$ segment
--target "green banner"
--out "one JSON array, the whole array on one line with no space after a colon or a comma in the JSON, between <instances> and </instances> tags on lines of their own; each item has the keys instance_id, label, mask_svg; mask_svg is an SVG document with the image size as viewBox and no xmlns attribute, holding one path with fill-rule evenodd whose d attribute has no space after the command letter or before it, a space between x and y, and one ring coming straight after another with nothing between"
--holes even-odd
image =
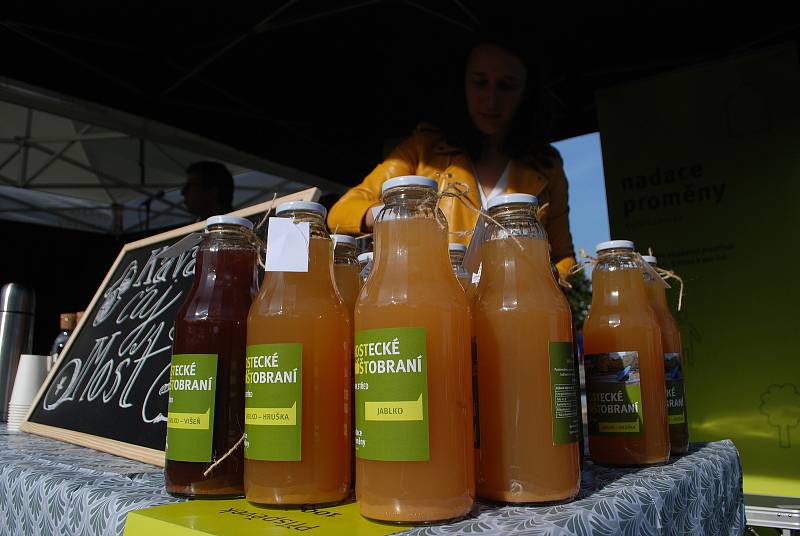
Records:
<instances>
[{"instance_id":1,"label":"green banner","mask_svg":"<svg viewBox=\"0 0 800 536\"><path fill-rule=\"evenodd\" d=\"M552 439L554 446L578 442L578 399L576 393L577 382L572 342L549 342L549 355L551 382Z\"/></svg>"},{"instance_id":2,"label":"green banner","mask_svg":"<svg viewBox=\"0 0 800 536\"><path fill-rule=\"evenodd\" d=\"M212 457L212 448L214 425L215 396L217 379L217 354L174 354L171 359L168 408L166 458L170 460L192 462L210 462Z\"/></svg>"},{"instance_id":3,"label":"green banner","mask_svg":"<svg viewBox=\"0 0 800 536\"><path fill-rule=\"evenodd\" d=\"M800 369L795 339L800 288L794 281L794 272L778 269L797 265L800 254L794 238L800 191L800 74L795 46L774 48L632 83L601 92L597 97L607 196L612 238L634 240L640 252L652 246L661 266L677 271L686 284L683 310L675 315L682 330L686 405L691 442L733 439L742 456L745 493L800 497ZM672 281L673 289L667 291L674 306L678 285Z\"/></svg>"},{"instance_id":4,"label":"green banner","mask_svg":"<svg viewBox=\"0 0 800 536\"><path fill-rule=\"evenodd\" d=\"M358 331L355 337L355 366L356 420L355 440L356 456L362 459L388 461L429 461L429 439L426 328L412 327L408 328L390 328Z\"/></svg>"},{"instance_id":5,"label":"green banner","mask_svg":"<svg viewBox=\"0 0 800 536\"><path fill-rule=\"evenodd\" d=\"M283 343L281 344L261 344L248 346L246 352L245 399L245 458L252 460L277 461L301 461L302 444L302 343Z\"/></svg>"}]
</instances>

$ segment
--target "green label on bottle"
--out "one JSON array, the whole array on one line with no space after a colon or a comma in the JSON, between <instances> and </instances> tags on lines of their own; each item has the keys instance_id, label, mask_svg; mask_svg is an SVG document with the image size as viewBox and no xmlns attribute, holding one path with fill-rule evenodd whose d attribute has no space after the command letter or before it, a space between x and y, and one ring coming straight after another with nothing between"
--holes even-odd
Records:
<instances>
[{"instance_id":1,"label":"green label on bottle","mask_svg":"<svg viewBox=\"0 0 800 536\"><path fill-rule=\"evenodd\" d=\"M549 342L549 354L551 381L552 435L553 445L559 445L578 442L578 409L576 389L575 366L574 362L573 347L571 342Z\"/></svg>"},{"instance_id":2,"label":"green label on bottle","mask_svg":"<svg viewBox=\"0 0 800 536\"><path fill-rule=\"evenodd\" d=\"M246 352L245 399L245 458L252 460L277 461L301 461L302 440L302 343L282 343L280 344L261 344L248 346Z\"/></svg>"},{"instance_id":3,"label":"green label on bottle","mask_svg":"<svg viewBox=\"0 0 800 536\"><path fill-rule=\"evenodd\" d=\"M643 433L643 411L641 399L640 379L638 359L638 351L627 351L585 355L584 360L587 383L587 409L590 434L599 435L638 434Z\"/></svg>"},{"instance_id":4,"label":"green label on bottle","mask_svg":"<svg viewBox=\"0 0 800 536\"><path fill-rule=\"evenodd\" d=\"M212 448L214 425L215 397L217 378L217 354L174 354L171 361L169 389L166 455L168 460L191 462L210 462L212 458Z\"/></svg>"},{"instance_id":5,"label":"green label on bottle","mask_svg":"<svg viewBox=\"0 0 800 536\"><path fill-rule=\"evenodd\" d=\"M686 421L686 413L684 393L684 384L680 353L665 353L664 357L665 361L665 373L668 409L668 421L670 425L683 425Z\"/></svg>"},{"instance_id":6,"label":"green label on bottle","mask_svg":"<svg viewBox=\"0 0 800 536\"><path fill-rule=\"evenodd\" d=\"M404 327L357 331L355 337L355 366L356 419L355 440L356 456L361 459L387 461L429 461L429 440L427 362L426 342L428 330L418 327Z\"/></svg>"}]
</instances>

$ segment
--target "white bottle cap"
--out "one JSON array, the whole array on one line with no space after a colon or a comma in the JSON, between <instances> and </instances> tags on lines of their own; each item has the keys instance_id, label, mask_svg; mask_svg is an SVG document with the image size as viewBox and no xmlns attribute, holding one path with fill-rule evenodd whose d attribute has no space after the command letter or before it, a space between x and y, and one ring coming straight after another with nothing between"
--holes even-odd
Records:
<instances>
[{"instance_id":1,"label":"white bottle cap","mask_svg":"<svg viewBox=\"0 0 800 536\"><path fill-rule=\"evenodd\" d=\"M350 235L338 234L332 234L331 237L333 241L334 241L336 245L343 244L351 245L355 247L356 245L356 239Z\"/></svg>"},{"instance_id":2,"label":"white bottle cap","mask_svg":"<svg viewBox=\"0 0 800 536\"><path fill-rule=\"evenodd\" d=\"M654 256L649 255L645 255L641 257L643 258L642 259L649 264L653 265L657 265L657 258Z\"/></svg>"},{"instance_id":3,"label":"white bottle cap","mask_svg":"<svg viewBox=\"0 0 800 536\"><path fill-rule=\"evenodd\" d=\"M599 243L596 247L596 252L612 249L634 249L634 242L627 240L612 240Z\"/></svg>"},{"instance_id":4,"label":"white bottle cap","mask_svg":"<svg viewBox=\"0 0 800 536\"><path fill-rule=\"evenodd\" d=\"M466 252L467 248L466 246L460 243L450 243L448 247L449 251L454 252L452 251L459 252Z\"/></svg>"},{"instance_id":5,"label":"white bottle cap","mask_svg":"<svg viewBox=\"0 0 800 536\"><path fill-rule=\"evenodd\" d=\"M373 259L373 252L364 252L366 253L359 254L357 257L358 262L367 262Z\"/></svg>"},{"instance_id":6,"label":"white bottle cap","mask_svg":"<svg viewBox=\"0 0 800 536\"><path fill-rule=\"evenodd\" d=\"M514 203L519 203L530 204L538 206L538 197L529 194L519 193L515 193L513 194L506 194L495 196L487 202L487 210L499 206Z\"/></svg>"},{"instance_id":7,"label":"white bottle cap","mask_svg":"<svg viewBox=\"0 0 800 536\"><path fill-rule=\"evenodd\" d=\"M316 212L320 214L325 218L327 215L327 211L324 206L316 202L298 201L291 201L280 204L276 209L276 215L289 211L305 211Z\"/></svg>"},{"instance_id":8,"label":"white bottle cap","mask_svg":"<svg viewBox=\"0 0 800 536\"><path fill-rule=\"evenodd\" d=\"M386 192L389 189L402 186L419 186L431 188L438 191L438 184L436 181L424 176L416 176L412 175L410 176L403 176L390 179L384 182L382 186L382 193Z\"/></svg>"},{"instance_id":9,"label":"white bottle cap","mask_svg":"<svg viewBox=\"0 0 800 536\"><path fill-rule=\"evenodd\" d=\"M207 228L213 225L236 225L245 227L251 230L253 229L253 224L250 220L240 217L219 215L217 216L212 216L206 220L206 228Z\"/></svg>"}]
</instances>

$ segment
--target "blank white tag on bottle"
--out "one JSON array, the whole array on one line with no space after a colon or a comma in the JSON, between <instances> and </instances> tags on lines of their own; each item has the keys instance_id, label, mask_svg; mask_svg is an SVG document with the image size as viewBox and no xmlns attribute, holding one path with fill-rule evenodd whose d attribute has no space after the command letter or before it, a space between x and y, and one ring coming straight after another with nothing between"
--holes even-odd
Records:
<instances>
[{"instance_id":1,"label":"blank white tag on bottle","mask_svg":"<svg viewBox=\"0 0 800 536\"><path fill-rule=\"evenodd\" d=\"M477 272L473 273L471 278L471 282L474 286L475 285L479 284L481 276L482 264L483 263L481 263L478 268Z\"/></svg>"},{"instance_id":2,"label":"blank white tag on bottle","mask_svg":"<svg viewBox=\"0 0 800 536\"><path fill-rule=\"evenodd\" d=\"M462 263L466 270L472 273L478 272L481 262L481 255L480 251L486 227L484 214L481 214L478 218L469 244Z\"/></svg>"},{"instance_id":3,"label":"blank white tag on bottle","mask_svg":"<svg viewBox=\"0 0 800 536\"><path fill-rule=\"evenodd\" d=\"M202 241L203 236L203 232L195 232L186 236L171 246L163 250L163 251L156 255L156 258L172 258L177 257L190 250Z\"/></svg>"},{"instance_id":4,"label":"blank white tag on bottle","mask_svg":"<svg viewBox=\"0 0 800 536\"><path fill-rule=\"evenodd\" d=\"M291 218L270 217L268 227L266 261L266 272L308 272L310 236L310 224L306 222L295 223Z\"/></svg>"}]
</instances>

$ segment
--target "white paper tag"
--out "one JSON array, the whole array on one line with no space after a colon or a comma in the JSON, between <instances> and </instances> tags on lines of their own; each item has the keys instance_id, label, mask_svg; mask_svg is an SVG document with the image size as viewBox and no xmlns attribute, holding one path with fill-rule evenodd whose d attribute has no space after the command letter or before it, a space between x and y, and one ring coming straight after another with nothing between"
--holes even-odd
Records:
<instances>
[{"instance_id":1,"label":"white paper tag","mask_svg":"<svg viewBox=\"0 0 800 536\"><path fill-rule=\"evenodd\" d=\"M310 235L310 224L306 222L296 223L288 218L270 217L268 227L266 261L266 272L308 272Z\"/></svg>"},{"instance_id":2,"label":"white paper tag","mask_svg":"<svg viewBox=\"0 0 800 536\"><path fill-rule=\"evenodd\" d=\"M478 218L469 244L463 260L462 265L470 272L474 273L478 272L481 262L481 255L480 251L486 227L484 214L481 214Z\"/></svg>"},{"instance_id":3,"label":"white paper tag","mask_svg":"<svg viewBox=\"0 0 800 536\"><path fill-rule=\"evenodd\" d=\"M482 266L482 262L478 268L477 272L473 273L472 276L471 280L472 284L476 285L480 282Z\"/></svg>"},{"instance_id":4,"label":"white paper tag","mask_svg":"<svg viewBox=\"0 0 800 536\"><path fill-rule=\"evenodd\" d=\"M171 246L156 255L156 258L172 258L180 256L183 253L190 250L202 241L203 237L203 232L195 232L186 236Z\"/></svg>"},{"instance_id":5,"label":"white paper tag","mask_svg":"<svg viewBox=\"0 0 800 536\"><path fill-rule=\"evenodd\" d=\"M652 280L664 288L667 289L672 288L658 273L650 264L645 261L637 251L636 255L639 263L644 274Z\"/></svg>"}]
</instances>

